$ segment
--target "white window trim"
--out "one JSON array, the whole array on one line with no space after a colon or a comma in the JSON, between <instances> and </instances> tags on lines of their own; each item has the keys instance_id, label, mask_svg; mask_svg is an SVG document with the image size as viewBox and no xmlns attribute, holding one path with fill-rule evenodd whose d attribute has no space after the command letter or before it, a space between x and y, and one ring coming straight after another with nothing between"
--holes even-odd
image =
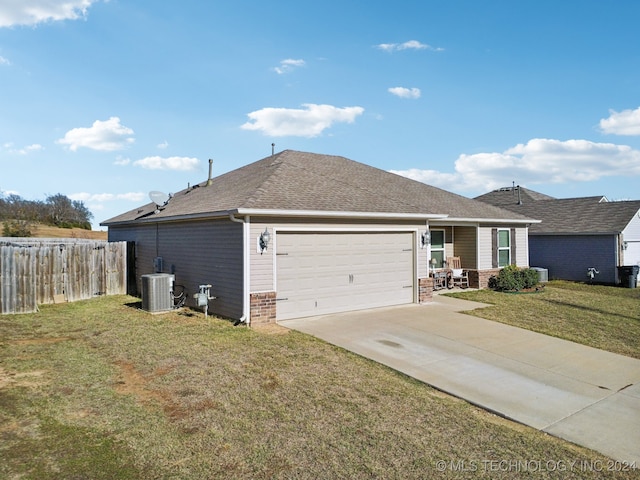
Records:
<instances>
[{"instance_id":1,"label":"white window trim","mask_svg":"<svg viewBox=\"0 0 640 480\"><path fill-rule=\"evenodd\" d=\"M511 265L512 261L511 256L511 230L506 228L497 228L497 251L498 267L501 268ZM508 257L508 261L506 265L500 265L500 252L507 250ZM500 246L500 232L507 232L508 246Z\"/></svg>"},{"instance_id":2,"label":"white window trim","mask_svg":"<svg viewBox=\"0 0 640 480\"><path fill-rule=\"evenodd\" d=\"M430 228L431 236L432 241L433 239L433 233L437 231L438 232L442 232L442 237L443 241L442 248L434 248L432 242L430 245L430 257L431 259L434 251L441 251L442 253L443 262L447 261L446 260L446 230L438 228ZM432 265L429 265L429 268L432 269ZM440 269L444 267L442 266L437 268Z\"/></svg>"}]
</instances>

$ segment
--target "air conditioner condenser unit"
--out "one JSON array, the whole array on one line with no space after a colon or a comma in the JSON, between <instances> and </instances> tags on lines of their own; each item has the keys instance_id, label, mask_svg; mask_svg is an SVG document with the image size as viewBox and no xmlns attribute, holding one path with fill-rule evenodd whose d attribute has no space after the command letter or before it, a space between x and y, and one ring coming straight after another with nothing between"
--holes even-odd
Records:
<instances>
[{"instance_id":1,"label":"air conditioner condenser unit","mask_svg":"<svg viewBox=\"0 0 640 480\"><path fill-rule=\"evenodd\" d=\"M159 273L141 275L142 309L151 312L163 312L173 310L173 303L172 294L175 277L173 274Z\"/></svg>"}]
</instances>

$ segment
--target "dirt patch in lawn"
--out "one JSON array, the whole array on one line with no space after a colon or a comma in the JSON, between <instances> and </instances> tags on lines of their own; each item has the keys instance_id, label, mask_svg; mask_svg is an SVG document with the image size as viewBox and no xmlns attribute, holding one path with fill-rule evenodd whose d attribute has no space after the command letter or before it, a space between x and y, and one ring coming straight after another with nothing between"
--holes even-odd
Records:
<instances>
[{"instance_id":1,"label":"dirt patch in lawn","mask_svg":"<svg viewBox=\"0 0 640 480\"><path fill-rule=\"evenodd\" d=\"M70 337L42 337L44 338L23 339L13 340L6 343L14 345L35 345L52 344L70 340L73 338Z\"/></svg>"},{"instance_id":2,"label":"dirt patch in lawn","mask_svg":"<svg viewBox=\"0 0 640 480\"><path fill-rule=\"evenodd\" d=\"M194 403L187 402L185 397L191 396L194 392L187 390L172 392L168 390L161 390L150 387L150 383L158 377L170 373L173 368L169 367L158 368L149 375L143 375L129 362L116 362L119 372L118 379L115 384L115 391L120 394L133 396L138 404L148 408L160 408L172 422L179 422L198 412L218 407L218 403L207 398Z\"/></svg>"},{"instance_id":3,"label":"dirt patch in lawn","mask_svg":"<svg viewBox=\"0 0 640 480\"><path fill-rule=\"evenodd\" d=\"M124 362L118 362L114 365L118 366L119 372L118 379L115 383L115 391L124 395L133 395L139 403L146 405L154 402L158 402L164 405L167 403L167 395L159 391L149 388L148 385L151 380L159 375L163 375L168 373L169 369L162 369L153 373L150 378L146 377L136 370L132 363Z\"/></svg>"},{"instance_id":4,"label":"dirt patch in lawn","mask_svg":"<svg viewBox=\"0 0 640 480\"><path fill-rule=\"evenodd\" d=\"M7 371L0 367L0 389L4 388L23 387L36 387L46 382L38 380L46 374L46 370L38 370L27 372L13 372Z\"/></svg>"}]
</instances>

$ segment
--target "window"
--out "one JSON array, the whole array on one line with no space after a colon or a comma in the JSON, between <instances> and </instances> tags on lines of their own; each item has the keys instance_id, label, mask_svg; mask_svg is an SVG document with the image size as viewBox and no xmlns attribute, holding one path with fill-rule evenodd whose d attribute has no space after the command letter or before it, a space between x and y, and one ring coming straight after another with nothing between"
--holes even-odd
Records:
<instances>
[{"instance_id":1,"label":"window","mask_svg":"<svg viewBox=\"0 0 640 480\"><path fill-rule=\"evenodd\" d=\"M431 240L431 259L432 263L430 265L431 268L443 268L444 261L445 257L445 234L444 230L430 230ZM433 262L434 258L436 260L435 265Z\"/></svg>"},{"instance_id":2,"label":"window","mask_svg":"<svg viewBox=\"0 0 640 480\"><path fill-rule=\"evenodd\" d=\"M511 233L509 229L498 229L497 234L497 251L498 267L503 267L507 266L511 264L511 245L510 241Z\"/></svg>"}]
</instances>

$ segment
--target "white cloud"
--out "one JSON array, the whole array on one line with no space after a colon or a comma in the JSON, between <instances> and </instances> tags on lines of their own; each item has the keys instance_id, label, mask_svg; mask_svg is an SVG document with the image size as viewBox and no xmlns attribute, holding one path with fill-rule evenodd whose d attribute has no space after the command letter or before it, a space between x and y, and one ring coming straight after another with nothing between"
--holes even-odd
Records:
<instances>
[{"instance_id":1,"label":"white cloud","mask_svg":"<svg viewBox=\"0 0 640 480\"><path fill-rule=\"evenodd\" d=\"M416 40L411 40L403 43L385 43L377 45L376 44L376 48L384 51L391 52L405 50L423 50L438 51L442 51L445 49L438 47L434 47L430 45L422 43Z\"/></svg>"},{"instance_id":2,"label":"white cloud","mask_svg":"<svg viewBox=\"0 0 640 480\"><path fill-rule=\"evenodd\" d=\"M270 108L265 108L248 114L250 121L242 125L241 129L262 131L266 135L278 137L285 136L315 137L320 135L325 130L337 122L344 123L353 123L356 117L364 113L364 108L358 106L341 108L329 105L303 104L304 109Z\"/></svg>"},{"instance_id":3,"label":"white cloud","mask_svg":"<svg viewBox=\"0 0 640 480\"><path fill-rule=\"evenodd\" d=\"M597 143L585 140L572 140L564 141L549 139L533 139L525 144L519 144L500 153L461 154L455 162L455 173L450 174L429 170L412 169L392 172L426 183L457 192L469 191L482 193L511 184L514 180L521 185L532 184L580 182L594 181L604 177L619 176L640 176L640 152L628 146L605 143Z\"/></svg>"},{"instance_id":4,"label":"white cloud","mask_svg":"<svg viewBox=\"0 0 640 480\"><path fill-rule=\"evenodd\" d=\"M36 25L40 23L52 21L73 20L86 17L88 8L98 0L3 0L0 3L0 27L10 27L18 25Z\"/></svg>"},{"instance_id":5,"label":"white cloud","mask_svg":"<svg viewBox=\"0 0 640 480\"><path fill-rule=\"evenodd\" d=\"M82 147L100 151L112 151L124 149L135 141L132 136L135 132L131 129L120 124L120 119L117 117L112 117L105 121L96 120L90 128L75 128L67 132L63 138L56 141L56 143L69 145L70 150L75 151Z\"/></svg>"},{"instance_id":6,"label":"white cloud","mask_svg":"<svg viewBox=\"0 0 640 480\"><path fill-rule=\"evenodd\" d=\"M168 148L169 144L165 139L163 142L157 145L157 148L162 149L164 149Z\"/></svg>"},{"instance_id":7,"label":"white cloud","mask_svg":"<svg viewBox=\"0 0 640 480\"><path fill-rule=\"evenodd\" d=\"M198 166L199 162L198 158L182 157L170 157L150 156L133 162L133 166L138 166L146 169L157 170L172 170L189 171L193 170Z\"/></svg>"},{"instance_id":8,"label":"white cloud","mask_svg":"<svg viewBox=\"0 0 640 480\"><path fill-rule=\"evenodd\" d=\"M85 192L78 192L67 196L72 200L87 202L103 202L123 200L135 202L139 202L143 200L147 197L147 194L140 192L133 192L118 194L107 193L93 194Z\"/></svg>"},{"instance_id":9,"label":"white cloud","mask_svg":"<svg viewBox=\"0 0 640 480\"><path fill-rule=\"evenodd\" d=\"M10 66L11 64L11 62L9 60L2 56L0 56L0 66L4 65L5 66Z\"/></svg>"},{"instance_id":10,"label":"white cloud","mask_svg":"<svg viewBox=\"0 0 640 480\"><path fill-rule=\"evenodd\" d=\"M39 144L33 144L19 149L13 148L13 143L7 143L2 146L8 149L8 153L13 154L23 155L27 155L32 152L43 150L45 148Z\"/></svg>"},{"instance_id":11,"label":"white cloud","mask_svg":"<svg viewBox=\"0 0 640 480\"><path fill-rule=\"evenodd\" d=\"M305 61L301 59L286 59L281 61L279 66L273 68L274 71L279 74L283 74L291 72L294 69L305 65Z\"/></svg>"},{"instance_id":12,"label":"white cloud","mask_svg":"<svg viewBox=\"0 0 640 480\"><path fill-rule=\"evenodd\" d=\"M27 145L24 149L20 149L20 153L25 154L25 155L31 152L43 150L44 148L42 145L38 144Z\"/></svg>"},{"instance_id":13,"label":"white cloud","mask_svg":"<svg viewBox=\"0 0 640 480\"><path fill-rule=\"evenodd\" d=\"M393 87L387 89L390 93L401 98L415 99L420 98L421 92L419 88Z\"/></svg>"},{"instance_id":14,"label":"white cloud","mask_svg":"<svg viewBox=\"0 0 640 480\"><path fill-rule=\"evenodd\" d=\"M640 107L634 110L627 109L621 112L610 110L610 117L603 119L601 119L599 125L602 132L609 134L635 136L640 135Z\"/></svg>"},{"instance_id":15,"label":"white cloud","mask_svg":"<svg viewBox=\"0 0 640 480\"><path fill-rule=\"evenodd\" d=\"M130 164L131 162L132 161L128 158L123 157L119 155L116 158L116 160L114 162L115 165L121 166L125 166Z\"/></svg>"}]
</instances>

